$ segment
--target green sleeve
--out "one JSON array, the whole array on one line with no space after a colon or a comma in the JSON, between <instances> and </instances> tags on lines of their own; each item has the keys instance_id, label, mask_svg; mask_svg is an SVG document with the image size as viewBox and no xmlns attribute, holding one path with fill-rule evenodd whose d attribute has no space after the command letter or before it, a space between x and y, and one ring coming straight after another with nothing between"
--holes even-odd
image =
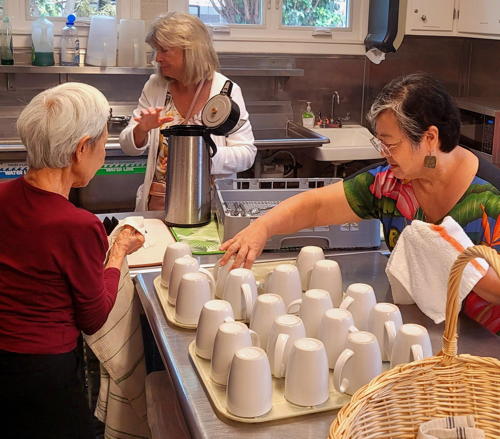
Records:
<instances>
[{"instance_id":1,"label":"green sleeve","mask_svg":"<svg viewBox=\"0 0 500 439\"><path fill-rule=\"evenodd\" d=\"M375 178L374 175L369 172L364 172L345 180L343 184L345 195L348 202L353 211L361 218L365 219L380 218L379 211L374 195L370 192L370 185L374 182Z\"/></svg>"}]
</instances>

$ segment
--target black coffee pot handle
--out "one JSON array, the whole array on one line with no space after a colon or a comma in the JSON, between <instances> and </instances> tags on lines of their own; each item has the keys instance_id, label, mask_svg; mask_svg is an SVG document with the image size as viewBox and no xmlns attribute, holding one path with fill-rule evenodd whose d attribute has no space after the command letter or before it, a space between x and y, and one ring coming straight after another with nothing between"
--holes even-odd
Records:
<instances>
[{"instance_id":1,"label":"black coffee pot handle","mask_svg":"<svg viewBox=\"0 0 500 439\"><path fill-rule=\"evenodd\" d=\"M230 80L227 80L224 85L220 92L220 94L228 96L232 96L231 95L233 84Z\"/></svg>"},{"instance_id":2,"label":"black coffee pot handle","mask_svg":"<svg viewBox=\"0 0 500 439\"><path fill-rule=\"evenodd\" d=\"M203 138L207 146L210 159L211 158L213 158L217 152L217 148L215 143L212 138L208 130L204 130L206 131L203 131Z\"/></svg>"}]
</instances>

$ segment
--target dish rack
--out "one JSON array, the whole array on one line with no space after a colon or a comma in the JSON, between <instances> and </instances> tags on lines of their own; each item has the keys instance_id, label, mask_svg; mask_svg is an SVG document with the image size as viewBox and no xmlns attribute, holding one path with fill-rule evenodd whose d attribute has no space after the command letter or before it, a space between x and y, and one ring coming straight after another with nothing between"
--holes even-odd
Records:
<instances>
[{"instance_id":1,"label":"dish rack","mask_svg":"<svg viewBox=\"0 0 500 439\"><path fill-rule=\"evenodd\" d=\"M257 218L287 198L308 190L322 187L342 180L338 178L272 178L270 179L216 179L215 184L215 204L218 232L221 242L231 238ZM327 249L380 248L380 221L375 219L338 225L322 226L304 229L291 235L277 235L270 238L263 249L270 250L276 250L288 248L297 248L309 245L314 245Z\"/></svg>"}]
</instances>

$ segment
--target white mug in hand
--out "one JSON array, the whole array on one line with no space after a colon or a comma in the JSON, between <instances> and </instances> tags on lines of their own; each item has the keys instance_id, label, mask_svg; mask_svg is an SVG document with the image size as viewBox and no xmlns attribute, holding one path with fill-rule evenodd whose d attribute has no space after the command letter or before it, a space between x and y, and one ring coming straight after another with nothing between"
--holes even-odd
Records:
<instances>
[{"instance_id":1,"label":"white mug in hand","mask_svg":"<svg viewBox=\"0 0 500 439\"><path fill-rule=\"evenodd\" d=\"M215 338L211 361L211 366L210 375L212 380L218 384L226 386L230 367L234 355L236 351L242 348L252 346L259 346L259 338L257 334L251 330L242 322L228 322L220 324Z\"/></svg>"},{"instance_id":2,"label":"white mug in hand","mask_svg":"<svg viewBox=\"0 0 500 439\"><path fill-rule=\"evenodd\" d=\"M300 251L298 255L296 264L300 274L301 280L302 290L305 291L309 289L309 282L312 270L316 262L325 258L323 250L319 247L315 246L304 246Z\"/></svg>"},{"instance_id":3,"label":"white mug in hand","mask_svg":"<svg viewBox=\"0 0 500 439\"><path fill-rule=\"evenodd\" d=\"M311 338L302 338L295 341L292 347L288 361L285 379L285 388L284 395L287 400L292 403L301 406L314 406L322 404L329 399L329 372L327 355L323 343L317 339Z\"/></svg>"},{"instance_id":4,"label":"white mug in hand","mask_svg":"<svg viewBox=\"0 0 500 439\"><path fill-rule=\"evenodd\" d=\"M205 303L209 301L213 298L215 287L213 280L200 272L187 273L182 276L178 289L175 311L175 320L182 324L193 325L197 325L201 311Z\"/></svg>"},{"instance_id":5,"label":"white mug in hand","mask_svg":"<svg viewBox=\"0 0 500 439\"><path fill-rule=\"evenodd\" d=\"M333 307L329 293L325 290L317 289L312 289L305 292L303 298L295 301L290 304L288 308L288 313L294 313L294 308L299 307L299 314L304 323L306 330L307 337L317 338L319 327L325 311Z\"/></svg>"},{"instance_id":6,"label":"white mug in hand","mask_svg":"<svg viewBox=\"0 0 500 439\"><path fill-rule=\"evenodd\" d=\"M192 254L191 250L188 244L181 242L174 242L176 243L169 244L166 249L164 254L161 272L161 285L166 288L170 287L169 286L169 281L174 262L178 258L187 255L191 256Z\"/></svg>"},{"instance_id":7,"label":"white mug in hand","mask_svg":"<svg viewBox=\"0 0 500 439\"><path fill-rule=\"evenodd\" d=\"M254 304L257 297L257 286L255 278L251 270L243 268L238 268L230 271L225 281L224 288L223 299L227 301L231 304L236 320L240 320L248 322L252 313Z\"/></svg>"},{"instance_id":8,"label":"white mug in hand","mask_svg":"<svg viewBox=\"0 0 500 439\"><path fill-rule=\"evenodd\" d=\"M396 305L389 303L377 303L374 307L371 312L369 320L369 331L375 335L379 343L383 361L390 361L392 349L392 344L396 334L402 324L402 318L400 310Z\"/></svg>"},{"instance_id":9,"label":"white mug in hand","mask_svg":"<svg viewBox=\"0 0 500 439\"><path fill-rule=\"evenodd\" d=\"M226 391L226 398L227 410L234 415L247 418L261 416L270 411L272 407L272 378L268 359L264 350L258 347L246 347L236 351L231 364Z\"/></svg>"},{"instance_id":10,"label":"white mug in hand","mask_svg":"<svg viewBox=\"0 0 500 439\"><path fill-rule=\"evenodd\" d=\"M284 378L286 371L286 367L291 349L292 345L297 339L306 337L305 327L301 319L297 316L289 314L285 314L275 318L269 335L266 349L271 367L272 373L276 378Z\"/></svg>"},{"instance_id":11,"label":"white mug in hand","mask_svg":"<svg viewBox=\"0 0 500 439\"><path fill-rule=\"evenodd\" d=\"M334 307L338 307L342 301L343 295L343 286L340 268L337 262L333 260L323 259L325 260L320 260L315 263L311 272L309 284L309 289L323 289L329 292Z\"/></svg>"},{"instance_id":12,"label":"white mug in hand","mask_svg":"<svg viewBox=\"0 0 500 439\"><path fill-rule=\"evenodd\" d=\"M394 334L389 335L390 340L389 343L392 344L392 350L390 360L390 366L391 368L397 365L423 359L432 356L432 348L429 335L427 329L420 325L411 323L409 324L402 324L394 337Z\"/></svg>"},{"instance_id":13,"label":"white mug in hand","mask_svg":"<svg viewBox=\"0 0 500 439\"><path fill-rule=\"evenodd\" d=\"M257 297L250 320L250 328L259 334L260 340L263 347L267 347L267 339L275 318L286 313L285 305L281 296L274 294L262 294Z\"/></svg>"},{"instance_id":14,"label":"white mug in hand","mask_svg":"<svg viewBox=\"0 0 500 439\"><path fill-rule=\"evenodd\" d=\"M207 277L212 285L216 285L214 279L211 273L207 270L203 268L200 268L198 260L190 255L185 255L185 256L178 258L174 261L170 278L168 294L168 301L170 305L175 306L176 303L179 285L184 274L199 272Z\"/></svg>"},{"instance_id":15,"label":"white mug in hand","mask_svg":"<svg viewBox=\"0 0 500 439\"><path fill-rule=\"evenodd\" d=\"M271 293L280 295L287 306L293 301L301 298L302 294L301 278L297 266L290 264L279 264L268 275L264 284L264 289L266 293Z\"/></svg>"},{"instance_id":16,"label":"white mug in hand","mask_svg":"<svg viewBox=\"0 0 500 439\"><path fill-rule=\"evenodd\" d=\"M366 384L382 372L382 361L381 354L377 339L372 333L363 331L349 333L345 348L338 358L334 368L333 382L335 387L339 392L351 395L356 392L359 388Z\"/></svg>"},{"instance_id":17,"label":"white mug in hand","mask_svg":"<svg viewBox=\"0 0 500 439\"><path fill-rule=\"evenodd\" d=\"M318 339L322 341L324 345L328 356L329 368L333 369L339 356L345 347L349 333L358 331L354 325L352 315L348 310L336 308L330 308L323 315L318 333Z\"/></svg>"},{"instance_id":18,"label":"white mug in hand","mask_svg":"<svg viewBox=\"0 0 500 439\"><path fill-rule=\"evenodd\" d=\"M346 291L346 295L338 308L349 310L353 316L354 324L360 331L369 331L369 317L372 310L376 303L376 299L374 291L370 285L361 283L355 283L350 285L349 285Z\"/></svg>"},{"instance_id":19,"label":"white mug in hand","mask_svg":"<svg viewBox=\"0 0 500 439\"><path fill-rule=\"evenodd\" d=\"M234 259L231 259L223 266L220 265L220 258L214 266L214 277L216 282L216 286L215 297L219 299L223 298L224 287L225 281L229 273L234 262Z\"/></svg>"},{"instance_id":20,"label":"white mug in hand","mask_svg":"<svg viewBox=\"0 0 500 439\"><path fill-rule=\"evenodd\" d=\"M232 308L229 302L222 300L210 300L204 304L203 308L202 308L197 328L195 346L195 353L202 358L210 360L212 355L213 347L216 334L220 325L225 322L230 322L234 321L234 316Z\"/></svg>"}]
</instances>

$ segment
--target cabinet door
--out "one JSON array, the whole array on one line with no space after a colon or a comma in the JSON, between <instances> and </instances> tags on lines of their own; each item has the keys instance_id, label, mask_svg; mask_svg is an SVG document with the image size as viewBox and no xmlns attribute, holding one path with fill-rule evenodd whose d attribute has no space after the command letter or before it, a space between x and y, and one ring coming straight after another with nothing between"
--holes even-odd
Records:
<instances>
[{"instance_id":1,"label":"cabinet door","mask_svg":"<svg viewBox=\"0 0 500 439\"><path fill-rule=\"evenodd\" d=\"M407 31L447 31L451 32L453 30L454 10L454 0L408 0L407 21L406 27ZM475 1L469 1L474 4Z\"/></svg>"},{"instance_id":2,"label":"cabinet door","mask_svg":"<svg viewBox=\"0 0 500 439\"><path fill-rule=\"evenodd\" d=\"M461 32L480 34L500 34L500 2L497 0L476 0L472 1L468 0L461 0L459 6L459 16L457 30Z\"/></svg>"}]
</instances>

